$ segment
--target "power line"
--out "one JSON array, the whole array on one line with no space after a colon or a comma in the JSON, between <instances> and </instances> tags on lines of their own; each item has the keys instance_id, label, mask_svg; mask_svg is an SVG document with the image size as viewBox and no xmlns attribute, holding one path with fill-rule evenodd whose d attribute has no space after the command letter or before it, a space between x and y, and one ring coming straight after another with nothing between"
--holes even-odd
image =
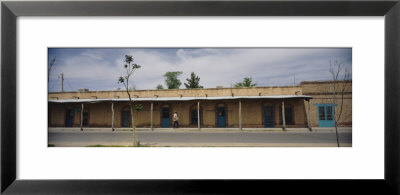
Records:
<instances>
[{"instance_id":1,"label":"power line","mask_svg":"<svg viewBox=\"0 0 400 195\"><path fill-rule=\"evenodd\" d=\"M57 80L61 78L59 76L56 81L48 83L50 84L49 89L49 91L54 88L55 83L59 81Z\"/></svg>"},{"instance_id":2,"label":"power line","mask_svg":"<svg viewBox=\"0 0 400 195\"><path fill-rule=\"evenodd\" d=\"M67 81L66 79L66 83L72 92L73 90L74 92L74 90L69 83L68 79Z\"/></svg>"}]
</instances>

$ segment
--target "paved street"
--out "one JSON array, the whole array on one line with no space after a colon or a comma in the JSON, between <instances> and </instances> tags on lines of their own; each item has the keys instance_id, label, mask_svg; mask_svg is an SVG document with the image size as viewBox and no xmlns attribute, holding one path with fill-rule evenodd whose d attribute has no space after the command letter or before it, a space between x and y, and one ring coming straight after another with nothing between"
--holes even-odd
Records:
<instances>
[{"instance_id":1,"label":"paved street","mask_svg":"<svg viewBox=\"0 0 400 195\"><path fill-rule=\"evenodd\" d=\"M302 132L288 131L284 132L280 131L261 132L241 131L243 132L236 131L208 132L196 131L185 132L183 131L138 131L137 135L141 144L147 146L236 146L272 146L283 147L287 146L300 147L337 147L335 131L315 132L300 131ZM117 131L113 132L109 131L49 131L49 145L54 146L91 146L95 145L112 146L127 146L132 145L132 132L128 131ZM352 143L352 133L351 132L339 132L339 140L342 146L350 147Z\"/></svg>"}]
</instances>

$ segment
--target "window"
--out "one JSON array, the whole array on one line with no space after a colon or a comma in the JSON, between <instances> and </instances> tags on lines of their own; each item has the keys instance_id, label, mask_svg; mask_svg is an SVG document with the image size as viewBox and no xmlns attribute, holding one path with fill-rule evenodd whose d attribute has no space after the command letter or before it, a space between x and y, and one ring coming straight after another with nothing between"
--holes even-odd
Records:
<instances>
[{"instance_id":1,"label":"window","mask_svg":"<svg viewBox=\"0 0 400 195\"><path fill-rule=\"evenodd\" d=\"M225 109L223 108L219 108L218 111L218 116L220 117L224 117L225 115Z\"/></svg>"},{"instance_id":2,"label":"window","mask_svg":"<svg viewBox=\"0 0 400 195\"><path fill-rule=\"evenodd\" d=\"M225 105L221 103L217 105L217 116L220 117L225 117L225 112L226 108L225 110Z\"/></svg>"},{"instance_id":3,"label":"window","mask_svg":"<svg viewBox=\"0 0 400 195\"><path fill-rule=\"evenodd\" d=\"M335 126L335 122L334 120L335 115L334 104L314 104L317 106L318 116L318 123L319 127L333 127Z\"/></svg>"},{"instance_id":4,"label":"window","mask_svg":"<svg viewBox=\"0 0 400 195\"><path fill-rule=\"evenodd\" d=\"M325 107L324 106L320 106L318 107L319 111L318 109L319 116L319 120L325 120Z\"/></svg>"},{"instance_id":5,"label":"window","mask_svg":"<svg viewBox=\"0 0 400 195\"><path fill-rule=\"evenodd\" d=\"M334 109L332 104L318 104L318 119L321 121L325 120L328 121L334 120Z\"/></svg>"},{"instance_id":6,"label":"window","mask_svg":"<svg viewBox=\"0 0 400 195\"><path fill-rule=\"evenodd\" d=\"M169 118L169 108L163 108L162 111L162 118Z\"/></svg>"},{"instance_id":7,"label":"window","mask_svg":"<svg viewBox=\"0 0 400 195\"><path fill-rule=\"evenodd\" d=\"M318 122L319 127L334 127L335 123L335 115L334 104L314 104L317 106L317 110Z\"/></svg>"},{"instance_id":8,"label":"window","mask_svg":"<svg viewBox=\"0 0 400 195\"><path fill-rule=\"evenodd\" d=\"M333 120L333 115L332 106L326 106L327 120Z\"/></svg>"}]
</instances>

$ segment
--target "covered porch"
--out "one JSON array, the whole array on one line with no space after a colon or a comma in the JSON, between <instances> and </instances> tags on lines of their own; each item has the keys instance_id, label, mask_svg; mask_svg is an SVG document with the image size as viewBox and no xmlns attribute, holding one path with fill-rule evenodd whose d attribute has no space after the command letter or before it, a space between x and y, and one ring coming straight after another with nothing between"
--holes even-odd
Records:
<instances>
[{"instance_id":1,"label":"covered porch","mask_svg":"<svg viewBox=\"0 0 400 195\"><path fill-rule=\"evenodd\" d=\"M285 130L288 128L307 128L311 129L310 118L305 109L310 109L309 100L313 97L302 95L246 96L235 96L196 97L162 97L146 98L136 97L132 99L135 105L142 105L142 110L134 112L135 123L135 127L153 130L156 128L171 128L173 121L172 116L174 112L178 113L180 126L185 128L196 129L225 128L241 130L248 128L269 129L275 129L279 128ZM105 99L53 99L49 100L49 127L73 127L82 129L95 127L110 128L113 130L117 128L127 128L131 127L129 103L129 99L116 97Z\"/></svg>"}]
</instances>

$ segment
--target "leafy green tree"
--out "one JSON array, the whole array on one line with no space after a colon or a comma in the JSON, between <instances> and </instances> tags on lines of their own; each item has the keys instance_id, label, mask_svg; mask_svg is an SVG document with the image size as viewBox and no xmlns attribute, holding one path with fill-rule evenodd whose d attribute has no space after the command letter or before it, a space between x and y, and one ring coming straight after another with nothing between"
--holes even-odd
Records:
<instances>
[{"instance_id":1,"label":"leafy green tree","mask_svg":"<svg viewBox=\"0 0 400 195\"><path fill-rule=\"evenodd\" d=\"M179 89L182 83L181 82L178 78L183 72L181 71L176 71L172 72L167 72L163 75L165 78L165 82L168 89Z\"/></svg>"},{"instance_id":2,"label":"leafy green tree","mask_svg":"<svg viewBox=\"0 0 400 195\"><path fill-rule=\"evenodd\" d=\"M239 82L235 84L235 87L238 88L248 87L252 87L257 85L257 83L253 83L252 78L250 77L245 77L243 80L243 82Z\"/></svg>"},{"instance_id":3,"label":"leafy green tree","mask_svg":"<svg viewBox=\"0 0 400 195\"><path fill-rule=\"evenodd\" d=\"M118 82L123 84L126 90L126 92L129 98L129 103L131 114L133 137L133 144L134 146L138 146L138 144L136 136L136 130L134 120L134 113L133 102L131 98L131 96L129 92L130 87L129 86L129 80L133 74L137 69L141 68L141 66L135 63L133 57L130 55L125 55L124 66L124 67L126 71L126 75L122 76L119 77ZM140 105L136 105L135 109L136 111L141 109L143 107Z\"/></svg>"},{"instance_id":4,"label":"leafy green tree","mask_svg":"<svg viewBox=\"0 0 400 195\"><path fill-rule=\"evenodd\" d=\"M202 88L204 87L199 84L200 78L197 76L196 75L193 71L191 74L191 77L186 79L187 81L187 83L184 83L185 87L188 88Z\"/></svg>"},{"instance_id":5,"label":"leafy green tree","mask_svg":"<svg viewBox=\"0 0 400 195\"><path fill-rule=\"evenodd\" d=\"M158 85L157 85L156 89L159 90L164 89L164 87L160 84Z\"/></svg>"}]
</instances>

